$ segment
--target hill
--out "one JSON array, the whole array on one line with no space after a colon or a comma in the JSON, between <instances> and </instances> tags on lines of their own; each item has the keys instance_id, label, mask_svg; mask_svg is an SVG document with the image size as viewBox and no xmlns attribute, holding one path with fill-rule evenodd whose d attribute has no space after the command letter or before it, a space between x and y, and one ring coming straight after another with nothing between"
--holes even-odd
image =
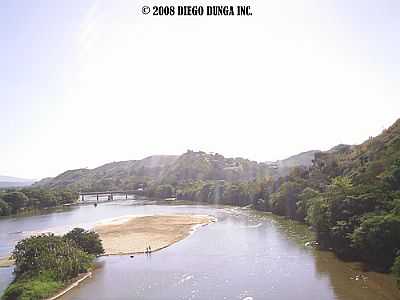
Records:
<instances>
[{"instance_id":1,"label":"hill","mask_svg":"<svg viewBox=\"0 0 400 300\"><path fill-rule=\"evenodd\" d=\"M245 181L249 181L261 177L271 175L275 172L265 164L242 158L227 158L220 154L216 153L208 153L201 151L196 152L189 150L178 158L174 163L167 166L161 175L160 181L163 183L167 183L174 184L186 181L207 180Z\"/></svg>"},{"instance_id":2,"label":"hill","mask_svg":"<svg viewBox=\"0 0 400 300\"><path fill-rule=\"evenodd\" d=\"M302 166L304 167L308 167L312 166L315 155L316 154L322 152L319 150L311 150L309 151L303 152L289 157L289 158L284 159L273 162L266 162L267 165L276 170L276 176L280 177L287 176L293 168Z\"/></svg>"},{"instance_id":3,"label":"hill","mask_svg":"<svg viewBox=\"0 0 400 300\"><path fill-rule=\"evenodd\" d=\"M93 169L81 169L69 170L53 178L45 178L33 186L53 189L64 188L85 191L102 191L116 189L136 189L144 185L153 184L169 184L176 185L183 182L190 181L225 180L229 182L244 182L267 177L276 177L287 175L293 167L300 166L308 167L318 151L311 151L299 154L273 164L269 163L260 163L243 158L229 158L217 153L208 153L201 151L188 151L180 156L168 155L156 155L147 157L141 160L132 160L109 163Z\"/></svg>"},{"instance_id":4,"label":"hill","mask_svg":"<svg viewBox=\"0 0 400 300\"><path fill-rule=\"evenodd\" d=\"M131 190L136 189L143 183L159 178L162 171L165 167L175 162L178 157L171 155L158 155L151 156L141 160L132 160L109 163L93 169L81 169L69 170L53 178L46 178L34 184L35 187L40 187L53 189L66 188L74 190L89 191L103 191L115 189L127 189Z\"/></svg>"}]
</instances>

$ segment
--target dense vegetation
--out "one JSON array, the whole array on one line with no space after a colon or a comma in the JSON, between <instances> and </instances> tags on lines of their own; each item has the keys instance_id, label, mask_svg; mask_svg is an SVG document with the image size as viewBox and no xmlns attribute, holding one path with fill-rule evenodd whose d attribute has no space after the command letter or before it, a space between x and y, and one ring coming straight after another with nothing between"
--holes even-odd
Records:
<instances>
[{"instance_id":1,"label":"dense vegetation","mask_svg":"<svg viewBox=\"0 0 400 300\"><path fill-rule=\"evenodd\" d=\"M42 208L54 207L55 206L73 203L78 199L78 193L67 190L53 190L38 188L25 188L18 190L8 190L4 192L0 192L0 216L5 216L18 213L27 209Z\"/></svg>"},{"instance_id":2,"label":"dense vegetation","mask_svg":"<svg viewBox=\"0 0 400 300\"><path fill-rule=\"evenodd\" d=\"M16 245L12 255L16 262L15 273L16 277L14 281L6 290L2 297L3 300L20 300L43 299L51 296L78 275L91 269L94 257L104 252L98 235L93 232L77 228L63 236L56 236L52 234L44 234L27 238L21 241Z\"/></svg>"},{"instance_id":3,"label":"dense vegetation","mask_svg":"<svg viewBox=\"0 0 400 300\"><path fill-rule=\"evenodd\" d=\"M371 138L360 146L349 146L341 145L327 152L316 152L312 167L295 167L288 176L277 178L268 178L236 183L221 181L188 181L175 185L177 199L184 199L242 206L251 204L259 210L268 211L300 221L308 223L315 230L319 245L324 249L330 249L343 259L360 260L366 262L370 268L385 272L391 269L400 277L400 120L376 138Z\"/></svg>"}]
</instances>

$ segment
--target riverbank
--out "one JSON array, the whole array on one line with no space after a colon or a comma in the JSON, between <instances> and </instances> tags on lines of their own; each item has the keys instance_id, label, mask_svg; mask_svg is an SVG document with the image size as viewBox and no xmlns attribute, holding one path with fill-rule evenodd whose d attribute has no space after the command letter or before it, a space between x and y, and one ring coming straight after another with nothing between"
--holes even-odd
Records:
<instances>
[{"instance_id":1,"label":"riverbank","mask_svg":"<svg viewBox=\"0 0 400 300\"><path fill-rule=\"evenodd\" d=\"M10 267L14 265L15 261L9 257L1 257L0 260L0 268Z\"/></svg>"},{"instance_id":2,"label":"riverbank","mask_svg":"<svg viewBox=\"0 0 400 300\"><path fill-rule=\"evenodd\" d=\"M46 299L47 300L55 300L61 297L72 289L76 287L83 281L88 278L92 276L92 272L88 272L80 275L75 279L70 281L72 282L55 295L51 297Z\"/></svg>"},{"instance_id":3,"label":"riverbank","mask_svg":"<svg viewBox=\"0 0 400 300\"><path fill-rule=\"evenodd\" d=\"M109 222L95 226L94 229L100 236L105 250L105 255L110 255L133 254L144 253L147 247L151 247L152 252L165 248L187 237L198 227L206 225L210 223L215 222L215 218L207 215L152 215L150 216L127 216L114 219Z\"/></svg>"}]
</instances>

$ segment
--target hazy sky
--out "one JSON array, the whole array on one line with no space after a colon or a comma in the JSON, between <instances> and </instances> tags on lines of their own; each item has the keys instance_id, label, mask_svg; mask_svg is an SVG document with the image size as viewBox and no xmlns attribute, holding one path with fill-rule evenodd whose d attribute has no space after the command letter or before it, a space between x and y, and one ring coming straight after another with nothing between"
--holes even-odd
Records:
<instances>
[{"instance_id":1,"label":"hazy sky","mask_svg":"<svg viewBox=\"0 0 400 300\"><path fill-rule=\"evenodd\" d=\"M241 156L260 161L281 159L296 153L312 149L324 150L340 143L359 143L380 132L400 117L400 1L340 0L331 1L309 0L190 1L148 0L138 1L40 0L1 0L0 5L0 174L31 178L53 176L67 169L98 166L106 162L141 158L154 154L180 154L188 149L218 152L226 156ZM155 17L141 14L141 5L210 4L247 4L252 6L253 17Z\"/></svg>"}]
</instances>

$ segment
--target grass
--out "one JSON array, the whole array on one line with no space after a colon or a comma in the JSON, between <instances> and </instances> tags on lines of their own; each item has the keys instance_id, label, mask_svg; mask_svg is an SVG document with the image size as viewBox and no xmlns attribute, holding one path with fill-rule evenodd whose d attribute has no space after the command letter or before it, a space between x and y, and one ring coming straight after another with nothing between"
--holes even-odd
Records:
<instances>
[{"instance_id":1,"label":"grass","mask_svg":"<svg viewBox=\"0 0 400 300\"><path fill-rule=\"evenodd\" d=\"M26 279L22 278L15 281L7 288L3 295L1 299L4 300L35 300L44 299L53 295L65 285L61 282L55 280L51 273L42 273L42 274L32 277Z\"/></svg>"}]
</instances>

